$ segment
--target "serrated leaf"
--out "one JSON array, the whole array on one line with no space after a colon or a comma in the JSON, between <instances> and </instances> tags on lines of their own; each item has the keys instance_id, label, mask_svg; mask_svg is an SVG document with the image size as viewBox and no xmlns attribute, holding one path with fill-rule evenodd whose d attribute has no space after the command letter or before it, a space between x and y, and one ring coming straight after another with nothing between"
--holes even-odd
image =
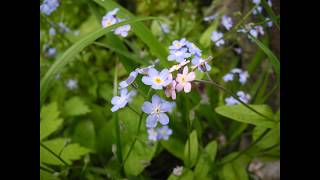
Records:
<instances>
[{"instance_id":1,"label":"serrated leaf","mask_svg":"<svg viewBox=\"0 0 320 180\"><path fill-rule=\"evenodd\" d=\"M91 111L87 105L84 102L81 98L76 96L71 98L67 101L65 103L64 108L64 112L66 116L77 116L86 114Z\"/></svg>"},{"instance_id":2,"label":"serrated leaf","mask_svg":"<svg viewBox=\"0 0 320 180\"><path fill-rule=\"evenodd\" d=\"M57 130L62 123L63 121L63 119L57 117L59 116L58 106L56 102L54 102L44 107L43 107L41 111L41 115L40 130L40 141L41 141L50 135Z\"/></svg>"},{"instance_id":3,"label":"serrated leaf","mask_svg":"<svg viewBox=\"0 0 320 180\"><path fill-rule=\"evenodd\" d=\"M82 147L77 144L73 143L73 144L66 145L66 139L62 138L59 138L55 139L43 142L41 142L56 154L59 155L61 152L61 158L69 164L71 164L73 160L78 160L84 155L92 151L87 148ZM58 158L53 155L47 150L42 147L40 147L40 162L45 163L43 164L60 165L65 165Z\"/></svg>"},{"instance_id":4,"label":"serrated leaf","mask_svg":"<svg viewBox=\"0 0 320 180\"><path fill-rule=\"evenodd\" d=\"M221 106L216 108L215 111L219 114L223 116L227 117L233 120L245 123L247 123L268 128L272 128L276 125L275 121L271 121L257 114L243 105L233 105L231 106ZM262 114L272 119L273 119L273 113L270 107L266 105L248 105L252 108Z\"/></svg>"},{"instance_id":5,"label":"serrated leaf","mask_svg":"<svg viewBox=\"0 0 320 180\"><path fill-rule=\"evenodd\" d=\"M197 133L194 129L190 134L188 139L185 145L184 154L184 162L187 167L191 167L195 165L198 158L198 142Z\"/></svg>"}]
</instances>

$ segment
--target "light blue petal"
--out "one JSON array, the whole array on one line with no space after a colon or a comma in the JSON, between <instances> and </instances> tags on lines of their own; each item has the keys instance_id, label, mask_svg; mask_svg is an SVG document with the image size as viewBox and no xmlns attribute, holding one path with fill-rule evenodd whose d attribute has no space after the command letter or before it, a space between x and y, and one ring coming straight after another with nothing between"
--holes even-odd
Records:
<instances>
[{"instance_id":1,"label":"light blue petal","mask_svg":"<svg viewBox=\"0 0 320 180\"><path fill-rule=\"evenodd\" d=\"M167 79L169 74L169 70L167 69L163 69L160 73L159 75L161 79Z\"/></svg>"},{"instance_id":2,"label":"light blue petal","mask_svg":"<svg viewBox=\"0 0 320 180\"><path fill-rule=\"evenodd\" d=\"M161 98L157 95L156 94L152 96L152 104L155 105L160 105L161 103Z\"/></svg>"},{"instance_id":3,"label":"light blue petal","mask_svg":"<svg viewBox=\"0 0 320 180\"><path fill-rule=\"evenodd\" d=\"M167 125L169 122L169 117L164 113L160 113L159 118L160 123L163 125Z\"/></svg>"},{"instance_id":4,"label":"light blue petal","mask_svg":"<svg viewBox=\"0 0 320 180\"><path fill-rule=\"evenodd\" d=\"M120 92L120 96L122 97L127 96L128 91L125 87L124 89L121 89Z\"/></svg>"},{"instance_id":5,"label":"light blue petal","mask_svg":"<svg viewBox=\"0 0 320 180\"><path fill-rule=\"evenodd\" d=\"M176 56L172 54L168 56L168 60L171 61L175 60L176 58Z\"/></svg>"},{"instance_id":6,"label":"light blue petal","mask_svg":"<svg viewBox=\"0 0 320 180\"><path fill-rule=\"evenodd\" d=\"M152 78L156 76L158 76L158 71L154 68L150 68L148 71L148 75Z\"/></svg>"},{"instance_id":7,"label":"light blue petal","mask_svg":"<svg viewBox=\"0 0 320 180\"><path fill-rule=\"evenodd\" d=\"M153 84L152 83L152 88L158 90L162 89L162 86L161 85Z\"/></svg>"},{"instance_id":8,"label":"light blue petal","mask_svg":"<svg viewBox=\"0 0 320 180\"><path fill-rule=\"evenodd\" d=\"M149 115L147 118L146 122L146 126L149 128L153 128L156 127L157 123L157 117L154 113L153 115Z\"/></svg>"},{"instance_id":9,"label":"light blue petal","mask_svg":"<svg viewBox=\"0 0 320 180\"><path fill-rule=\"evenodd\" d=\"M113 112L117 111L117 110L120 108L116 105L112 107L111 110Z\"/></svg>"},{"instance_id":10,"label":"light blue petal","mask_svg":"<svg viewBox=\"0 0 320 180\"><path fill-rule=\"evenodd\" d=\"M152 110L152 106L153 107L151 103L149 102L144 102L142 106L141 107L142 111L148 114L151 114Z\"/></svg>"},{"instance_id":11,"label":"light blue petal","mask_svg":"<svg viewBox=\"0 0 320 180\"><path fill-rule=\"evenodd\" d=\"M118 96L116 96L112 98L111 102L113 105L117 103L116 102L121 98Z\"/></svg>"},{"instance_id":12,"label":"light blue petal","mask_svg":"<svg viewBox=\"0 0 320 180\"><path fill-rule=\"evenodd\" d=\"M162 102L161 107L160 107L162 112L170 112L172 109L172 104L169 102Z\"/></svg>"},{"instance_id":13,"label":"light blue petal","mask_svg":"<svg viewBox=\"0 0 320 180\"><path fill-rule=\"evenodd\" d=\"M152 85L153 83L150 77L146 76L143 76L142 78L142 82L147 85Z\"/></svg>"}]
</instances>

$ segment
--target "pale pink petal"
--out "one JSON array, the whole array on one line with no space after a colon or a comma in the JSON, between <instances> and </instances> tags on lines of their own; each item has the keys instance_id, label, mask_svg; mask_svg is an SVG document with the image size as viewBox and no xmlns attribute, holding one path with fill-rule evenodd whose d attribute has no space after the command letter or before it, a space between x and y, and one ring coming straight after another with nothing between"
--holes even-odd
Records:
<instances>
[{"instance_id":1,"label":"pale pink petal","mask_svg":"<svg viewBox=\"0 0 320 180\"><path fill-rule=\"evenodd\" d=\"M185 83L184 88L184 92L188 93L189 92L191 91L191 83Z\"/></svg>"},{"instance_id":2,"label":"pale pink petal","mask_svg":"<svg viewBox=\"0 0 320 180\"><path fill-rule=\"evenodd\" d=\"M187 75L188 73L188 67L186 65L183 70L183 75Z\"/></svg>"},{"instance_id":3,"label":"pale pink petal","mask_svg":"<svg viewBox=\"0 0 320 180\"><path fill-rule=\"evenodd\" d=\"M171 92L169 87L168 87L165 89L165 93L166 97L170 97Z\"/></svg>"},{"instance_id":4,"label":"pale pink petal","mask_svg":"<svg viewBox=\"0 0 320 180\"><path fill-rule=\"evenodd\" d=\"M176 82L177 80L177 82L181 82L182 80L181 81L182 77L182 74L178 73L180 74L177 74Z\"/></svg>"},{"instance_id":5,"label":"pale pink petal","mask_svg":"<svg viewBox=\"0 0 320 180\"><path fill-rule=\"evenodd\" d=\"M176 87L176 90L179 92L183 89L184 85L182 83L178 83Z\"/></svg>"},{"instance_id":6,"label":"pale pink petal","mask_svg":"<svg viewBox=\"0 0 320 180\"><path fill-rule=\"evenodd\" d=\"M171 96L174 101L176 98L176 94L175 90L173 91L172 92Z\"/></svg>"},{"instance_id":7,"label":"pale pink petal","mask_svg":"<svg viewBox=\"0 0 320 180\"><path fill-rule=\"evenodd\" d=\"M187 75L186 80L189 81L193 81L195 78L195 73L193 72L191 72Z\"/></svg>"}]
</instances>

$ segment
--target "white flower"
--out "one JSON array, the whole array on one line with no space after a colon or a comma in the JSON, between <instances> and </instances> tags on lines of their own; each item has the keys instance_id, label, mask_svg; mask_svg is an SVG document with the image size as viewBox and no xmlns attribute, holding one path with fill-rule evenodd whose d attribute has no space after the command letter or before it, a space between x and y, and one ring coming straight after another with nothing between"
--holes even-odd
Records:
<instances>
[{"instance_id":1,"label":"white flower","mask_svg":"<svg viewBox=\"0 0 320 180\"><path fill-rule=\"evenodd\" d=\"M181 176L183 172L183 166L176 166L173 170L173 174L176 176Z\"/></svg>"}]
</instances>

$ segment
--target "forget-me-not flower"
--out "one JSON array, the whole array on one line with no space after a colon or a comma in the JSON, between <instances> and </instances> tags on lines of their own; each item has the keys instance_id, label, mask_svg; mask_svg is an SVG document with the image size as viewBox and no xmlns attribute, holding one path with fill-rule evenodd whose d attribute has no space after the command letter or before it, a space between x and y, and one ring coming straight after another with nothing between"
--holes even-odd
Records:
<instances>
[{"instance_id":1,"label":"forget-me-not flower","mask_svg":"<svg viewBox=\"0 0 320 180\"><path fill-rule=\"evenodd\" d=\"M251 98L251 96L250 95L243 92L244 91L239 91L238 90L237 95L241 101L246 102L244 103L248 103ZM226 98L225 101L226 105L230 105L241 104L238 100L231 96L231 97Z\"/></svg>"},{"instance_id":2,"label":"forget-me-not flower","mask_svg":"<svg viewBox=\"0 0 320 180\"><path fill-rule=\"evenodd\" d=\"M73 90L77 88L78 88L78 81L73 79L69 79L68 81L67 79L66 85L68 89Z\"/></svg>"},{"instance_id":3,"label":"forget-me-not flower","mask_svg":"<svg viewBox=\"0 0 320 180\"><path fill-rule=\"evenodd\" d=\"M225 44L225 42L222 37L223 37L223 33L221 32L214 31L213 33L212 31L211 38L211 39L216 45L218 47L224 44Z\"/></svg>"},{"instance_id":4,"label":"forget-me-not flower","mask_svg":"<svg viewBox=\"0 0 320 180\"><path fill-rule=\"evenodd\" d=\"M162 23L161 22L160 27L165 34L168 34L170 31L169 26L166 24Z\"/></svg>"},{"instance_id":5,"label":"forget-me-not flower","mask_svg":"<svg viewBox=\"0 0 320 180\"><path fill-rule=\"evenodd\" d=\"M47 52L49 57L54 57L56 54L56 48L52 47L50 49L49 47L47 51L49 52Z\"/></svg>"},{"instance_id":6,"label":"forget-me-not flower","mask_svg":"<svg viewBox=\"0 0 320 180\"><path fill-rule=\"evenodd\" d=\"M170 73L168 69L164 69L159 73L156 69L152 68L151 67L148 71L148 76L143 76L142 78L142 82L147 85L151 85L152 88L158 90L163 88L170 84L172 80L169 75Z\"/></svg>"},{"instance_id":7,"label":"forget-me-not flower","mask_svg":"<svg viewBox=\"0 0 320 180\"><path fill-rule=\"evenodd\" d=\"M120 96L114 96L111 101L111 103L113 106L111 109L112 112L114 112L126 106L127 104L127 103L131 102L132 98L132 97L136 95L136 91L132 91L128 92L129 91L125 88L120 90Z\"/></svg>"},{"instance_id":8,"label":"forget-me-not flower","mask_svg":"<svg viewBox=\"0 0 320 180\"><path fill-rule=\"evenodd\" d=\"M209 65L207 61L200 57L196 57L192 59L192 64L196 66L197 66L198 69L202 72L206 72L211 70L211 66Z\"/></svg>"},{"instance_id":9,"label":"forget-me-not flower","mask_svg":"<svg viewBox=\"0 0 320 180\"><path fill-rule=\"evenodd\" d=\"M188 51L191 55L200 56L201 56L201 51L195 44L191 42L187 42L186 45L188 49Z\"/></svg>"},{"instance_id":10,"label":"forget-me-not flower","mask_svg":"<svg viewBox=\"0 0 320 180\"><path fill-rule=\"evenodd\" d=\"M56 31L52 26L49 30L49 34L50 36L54 36L56 33Z\"/></svg>"},{"instance_id":11,"label":"forget-me-not flower","mask_svg":"<svg viewBox=\"0 0 320 180\"><path fill-rule=\"evenodd\" d=\"M177 62L181 62L185 60L187 58L191 56L191 54L187 52L187 48L182 48L182 49L170 51L170 53L168 57L169 62L170 61L172 61L176 60Z\"/></svg>"},{"instance_id":12,"label":"forget-me-not flower","mask_svg":"<svg viewBox=\"0 0 320 180\"><path fill-rule=\"evenodd\" d=\"M157 129L158 138L157 138L158 140L162 139L164 140L168 140L172 133L172 131L169 127L168 129L168 126L164 126L162 127Z\"/></svg>"},{"instance_id":13,"label":"forget-me-not flower","mask_svg":"<svg viewBox=\"0 0 320 180\"><path fill-rule=\"evenodd\" d=\"M40 11L46 15L48 16L49 15L56 10L56 9L60 4L59 0L44 0L43 4L40 5Z\"/></svg>"},{"instance_id":14,"label":"forget-me-not flower","mask_svg":"<svg viewBox=\"0 0 320 180\"><path fill-rule=\"evenodd\" d=\"M138 74L138 72L136 71L132 71L129 76L126 80L120 82L119 85L121 89L124 88L128 87L129 85L133 83L136 78Z\"/></svg>"},{"instance_id":15,"label":"forget-me-not flower","mask_svg":"<svg viewBox=\"0 0 320 180\"><path fill-rule=\"evenodd\" d=\"M184 38L180 40L177 40L173 41L172 45L170 47L169 45L169 50L178 50L184 47L185 45L186 47L187 42L185 38Z\"/></svg>"},{"instance_id":16,"label":"forget-me-not flower","mask_svg":"<svg viewBox=\"0 0 320 180\"><path fill-rule=\"evenodd\" d=\"M147 128L153 128L157 126L158 121L163 125L167 125L169 122L169 118L166 113L171 111L172 107L171 103L167 102L169 101L164 101L157 95L153 95L152 98L152 102L147 102L149 101L144 102L142 106L141 107L142 111L148 114L147 121L146 119L146 124Z\"/></svg>"},{"instance_id":17,"label":"forget-me-not flower","mask_svg":"<svg viewBox=\"0 0 320 180\"><path fill-rule=\"evenodd\" d=\"M131 26L127 24L128 25L124 25L119 27L115 29L114 33L117 35L119 35L123 37L127 37L129 30L130 32Z\"/></svg>"},{"instance_id":18,"label":"forget-me-not flower","mask_svg":"<svg viewBox=\"0 0 320 180\"><path fill-rule=\"evenodd\" d=\"M153 128L151 128L147 130L148 135L148 139L151 141L157 141L158 139L158 132Z\"/></svg>"},{"instance_id":19,"label":"forget-me-not flower","mask_svg":"<svg viewBox=\"0 0 320 180\"><path fill-rule=\"evenodd\" d=\"M224 27L228 30L230 30L233 25L233 23L231 17L230 17L226 15L225 14L222 18L221 22Z\"/></svg>"},{"instance_id":20,"label":"forget-me-not flower","mask_svg":"<svg viewBox=\"0 0 320 180\"><path fill-rule=\"evenodd\" d=\"M188 68L186 65L183 70L183 72L181 75L180 73L178 74L176 79L177 83L176 88L178 92L182 91L182 89L183 89L185 93L189 93L191 90L191 80L192 82L195 78L195 73L193 72L188 73Z\"/></svg>"}]
</instances>

